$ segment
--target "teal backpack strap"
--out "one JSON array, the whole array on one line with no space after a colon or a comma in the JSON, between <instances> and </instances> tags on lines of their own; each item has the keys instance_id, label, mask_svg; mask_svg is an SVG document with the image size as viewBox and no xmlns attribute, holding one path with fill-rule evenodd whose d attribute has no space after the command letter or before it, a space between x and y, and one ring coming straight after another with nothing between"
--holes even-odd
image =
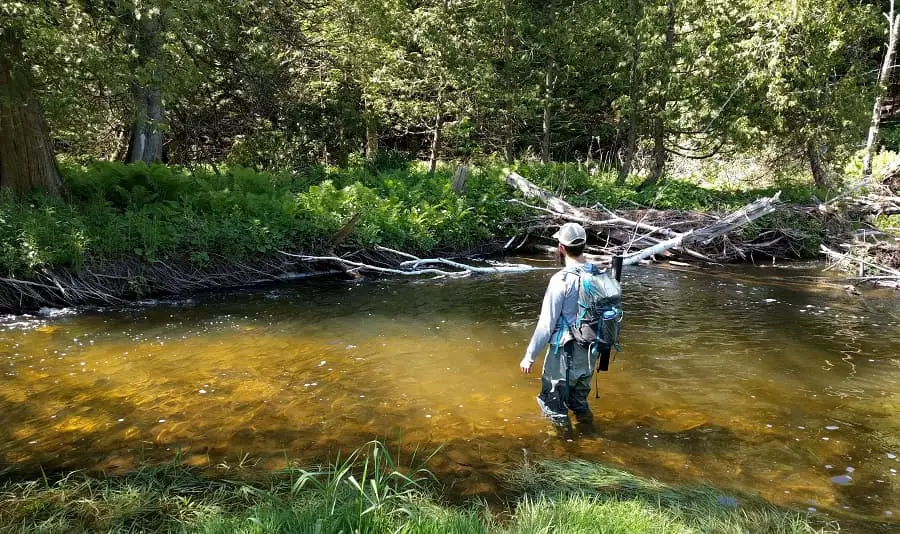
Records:
<instances>
[{"instance_id":1,"label":"teal backpack strap","mask_svg":"<svg viewBox=\"0 0 900 534\"><path fill-rule=\"evenodd\" d=\"M558 332L555 342L553 343L554 347L554 357L558 354L563 333L568 328L568 324L566 320L564 315L561 314L557 330Z\"/></svg>"}]
</instances>

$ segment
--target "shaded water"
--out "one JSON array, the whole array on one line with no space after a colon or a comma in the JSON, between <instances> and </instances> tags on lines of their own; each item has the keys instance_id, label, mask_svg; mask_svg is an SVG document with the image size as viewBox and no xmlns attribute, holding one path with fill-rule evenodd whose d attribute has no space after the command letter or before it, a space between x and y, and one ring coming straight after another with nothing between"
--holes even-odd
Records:
<instances>
[{"instance_id":1,"label":"shaded water","mask_svg":"<svg viewBox=\"0 0 900 534\"><path fill-rule=\"evenodd\" d=\"M15 319L0 326L0 470L75 468L127 469L143 459L168 460L178 451L190 462L202 465L233 464L250 457L262 468L282 466L285 458L312 463L377 437L413 448L446 444L431 465L465 495L497 492L496 473L525 456L597 459L674 483L708 482L721 487L758 494L777 503L893 523L900 515L900 414L900 305L894 293L850 296L834 285L821 285L790 269L694 272L636 268L626 271L624 351L599 380L600 399L590 398L596 419L594 429L561 438L540 417L535 400L540 374L522 375L517 366L535 323L550 271L451 281L318 282L199 297L193 300L43 319Z\"/></svg>"}]
</instances>

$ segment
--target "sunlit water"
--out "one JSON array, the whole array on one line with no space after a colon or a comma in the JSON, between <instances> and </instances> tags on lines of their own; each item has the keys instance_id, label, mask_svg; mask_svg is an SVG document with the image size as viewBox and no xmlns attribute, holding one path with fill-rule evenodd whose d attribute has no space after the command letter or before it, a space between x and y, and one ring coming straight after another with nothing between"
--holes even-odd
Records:
<instances>
[{"instance_id":1,"label":"sunlit water","mask_svg":"<svg viewBox=\"0 0 900 534\"><path fill-rule=\"evenodd\" d=\"M626 318L622 353L599 380L600 399L589 398L596 418L595 428L560 437L540 418L535 398L540 374L522 375L517 367L535 322L550 271L456 280L319 281L198 297L188 300L43 318L17 317L0 325L0 471L85 468L122 471L144 460L169 460L179 453L190 463L210 466L254 462L258 468L276 468L287 459L314 463L378 437L408 451L445 445L430 464L463 496L498 493L497 473L525 457L593 458L674 483L709 483L803 509L812 508L845 517L894 523L900 516L900 414L900 305L894 292L857 296L807 277L817 271L765 269L683 271L631 268L624 280Z\"/></svg>"}]
</instances>

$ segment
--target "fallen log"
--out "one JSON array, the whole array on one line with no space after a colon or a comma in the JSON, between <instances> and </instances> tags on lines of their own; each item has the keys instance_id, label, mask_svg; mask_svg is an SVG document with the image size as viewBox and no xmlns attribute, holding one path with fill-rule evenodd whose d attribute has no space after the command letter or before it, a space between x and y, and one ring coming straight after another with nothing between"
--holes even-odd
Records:
<instances>
[{"instance_id":1,"label":"fallen log","mask_svg":"<svg viewBox=\"0 0 900 534\"><path fill-rule=\"evenodd\" d=\"M757 199L738 211L732 213L716 222L693 233L693 239L705 245L710 243L715 239L731 232L759 218L772 213L777 210L777 205L780 200L780 190L772 197Z\"/></svg>"},{"instance_id":2,"label":"fallen log","mask_svg":"<svg viewBox=\"0 0 900 534\"><path fill-rule=\"evenodd\" d=\"M525 272L538 269L535 267L523 264L503 264L493 265L489 267L477 267L468 265L444 258L436 258L432 259L419 259L406 261L400 264L401 269L410 269L414 271L422 265L437 264L449 266L460 270L461 273L492 274L519 272Z\"/></svg>"},{"instance_id":3,"label":"fallen log","mask_svg":"<svg viewBox=\"0 0 900 534\"><path fill-rule=\"evenodd\" d=\"M705 254L689 249L690 245L709 246L715 240L728 234L759 218L775 211L780 201L780 192L771 197L758 199L743 208L699 229L685 232L679 232L666 228L628 219L604 209L605 215L599 211L575 206L541 188L515 172L508 172L506 178L507 184L522 193L525 197L535 199L542 203L547 207L533 206L520 200L512 200L522 205L551 214L564 220L580 223L591 229L604 229L627 228L646 232L641 236L634 235L627 243L620 239L617 247L619 255L624 255L623 265L632 265L650 257L672 249L680 249L686 254L709 261L715 261L711 254ZM634 254L626 254L634 245L642 249ZM665 240L653 238L654 234L665 236ZM653 245L645 243L647 239L654 241ZM743 251L737 249L737 255L744 255ZM727 259L727 252L722 254Z\"/></svg>"},{"instance_id":4,"label":"fallen log","mask_svg":"<svg viewBox=\"0 0 900 534\"><path fill-rule=\"evenodd\" d=\"M323 262L336 263L351 273L362 271L403 276L413 276L434 275L440 277L465 277L474 274L486 274L519 273L547 269L524 264L514 264L498 263L485 267L477 267L444 258L418 258L409 254L385 248L380 249L384 251L389 251L403 258L411 258L390 267L378 266L362 262L354 261L337 256L316 256L295 254L283 251L277 251L287 257L306 262ZM431 267L422 268L423 265L440 265L449 267L455 270L433 268Z\"/></svg>"},{"instance_id":5,"label":"fallen log","mask_svg":"<svg viewBox=\"0 0 900 534\"><path fill-rule=\"evenodd\" d=\"M847 254L843 254L830 249L824 245L820 245L820 250L828 256L839 261L845 261L857 263L862 266L866 266L885 273L897 279L900 279L900 271L893 269Z\"/></svg>"}]
</instances>

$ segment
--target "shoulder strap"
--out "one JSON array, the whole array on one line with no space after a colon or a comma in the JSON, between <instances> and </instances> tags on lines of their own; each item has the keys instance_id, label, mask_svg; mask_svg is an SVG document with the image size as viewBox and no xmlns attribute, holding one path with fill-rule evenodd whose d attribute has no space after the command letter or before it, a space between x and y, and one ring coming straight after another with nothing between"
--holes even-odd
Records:
<instances>
[{"instance_id":1,"label":"shoulder strap","mask_svg":"<svg viewBox=\"0 0 900 534\"><path fill-rule=\"evenodd\" d=\"M572 274L580 277L583 271L582 269L578 267L567 266L562 269L563 277L563 281L565 281L568 274Z\"/></svg>"}]
</instances>

